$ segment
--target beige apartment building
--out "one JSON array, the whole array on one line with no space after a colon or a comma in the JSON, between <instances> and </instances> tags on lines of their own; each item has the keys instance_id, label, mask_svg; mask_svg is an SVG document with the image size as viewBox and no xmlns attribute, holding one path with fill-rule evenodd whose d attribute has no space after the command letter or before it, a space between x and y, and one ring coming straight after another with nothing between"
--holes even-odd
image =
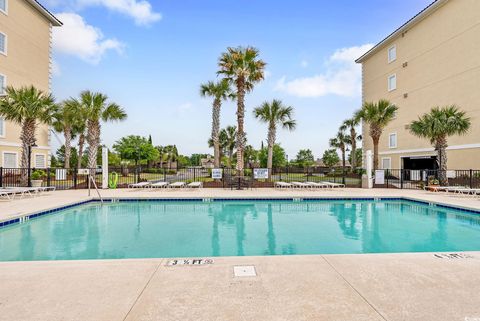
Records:
<instances>
[{"instance_id":1,"label":"beige apartment building","mask_svg":"<svg viewBox=\"0 0 480 321\"><path fill-rule=\"evenodd\" d=\"M457 169L480 169L480 0L437 0L383 40L356 61L362 64L363 76L363 101L377 101L383 98L387 99L399 107L395 120L384 130L379 147L379 167L386 169L435 169L437 165L436 153L428 140L418 138L409 133L407 125L433 107L454 104L466 112L472 120L472 126L468 135L451 137L448 141L448 168L452 170ZM363 125L364 151L373 150L373 143L368 134L368 126Z\"/></svg>"},{"instance_id":2,"label":"beige apartment building","mask_svg":"<svg viewBox=\"0 0 480 321\"><path fill-rule=\"evenodd\" d=\"M50 92L51 72L51 28L61 26L61 22L57 19L40 4L34 0L0 0L0 94L5 94L5 87L10 85L16 87L33 85L43 91ZM21 153L20 126L0 118L0 166L7 168L14 168L20 166ZM43 168L49 166L50 146L50 131L48 125L40 125L37 131L37 147L32 149L32 167Z\"/></svg>"}]
</instances>

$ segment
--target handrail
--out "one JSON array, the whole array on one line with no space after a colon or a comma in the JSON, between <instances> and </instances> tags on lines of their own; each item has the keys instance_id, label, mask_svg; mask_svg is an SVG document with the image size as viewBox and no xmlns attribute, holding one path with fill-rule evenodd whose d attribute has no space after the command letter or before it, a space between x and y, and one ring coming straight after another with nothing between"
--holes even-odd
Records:
<instances>
[{"instance_id":1,"label":"handrail","mask_svg":"<svg viewBox=\"0 0 480 321\"><path fill-rule=\"evenodd\" d=\"M89 177L88 189L89 191L88 196L90 196L90 183L92 182L94 186L98 196L100 199L102 205L104 201L100 193L96 183L94 179L90 173L89 173L88 177Z\"/></svg>"}]
</instances>

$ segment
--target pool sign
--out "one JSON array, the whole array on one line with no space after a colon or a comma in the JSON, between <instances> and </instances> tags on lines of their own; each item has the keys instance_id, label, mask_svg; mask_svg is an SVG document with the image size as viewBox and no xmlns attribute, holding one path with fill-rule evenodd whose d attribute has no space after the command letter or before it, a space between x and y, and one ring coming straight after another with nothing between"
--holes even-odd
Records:
<instances>
[{"instance_id":1,"label":"pool sign","mask_svg":"<svg viewBox=\"0 0 480 321\"><path fill-rule=\"evenodd\" d=\"M376 170L375 173L375 184L376 184L380 185L385 184L385 171L383 170Z\"/></svg>"},{"instance_id":2,"label":"pool sign","mask_svg":"<svg viewBox=\"0 0 480 321\"><path fill-rule=\"evenodd\" d=\"M255 168L253 171L254 175L254 179L268 179L268 169L266 168Z\"/></svg>"},{"instance_id":3,"label":"pool sign","mask_svg":"<svg viewBox=\"0 0 480 321\"><path fill-rule=\"evenodd\" d=\"M223 174L223 170L221 169L212 169L211 176L212 174L212 179L222 179Z\"/></svg>"}]
</instances>

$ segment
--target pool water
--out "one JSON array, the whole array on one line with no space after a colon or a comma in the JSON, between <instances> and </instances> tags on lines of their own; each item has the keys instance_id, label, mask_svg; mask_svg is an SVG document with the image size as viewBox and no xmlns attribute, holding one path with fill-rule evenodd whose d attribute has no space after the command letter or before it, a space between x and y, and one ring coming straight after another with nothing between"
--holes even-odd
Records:
<instances>
[{"instance_id":1,"label":"pool water","mask_svg":"<svg viewBox=\"0 0 480 321\"><path fill-rule=\"evenodd\" d=\"M0 229L0 261L31 260L54 260L189 257L275 255L344 253L374 253L456 251L480 250L480 215L403 200L381 201L223 201L208 202L194 201L148 201L107 203L103 206L97 203L82 205Z\"/></svg>"}]
</instances>

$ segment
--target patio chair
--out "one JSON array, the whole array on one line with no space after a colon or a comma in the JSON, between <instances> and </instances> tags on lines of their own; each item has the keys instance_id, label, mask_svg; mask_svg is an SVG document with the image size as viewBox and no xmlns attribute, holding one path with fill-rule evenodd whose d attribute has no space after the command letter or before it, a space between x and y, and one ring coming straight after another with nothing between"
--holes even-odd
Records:
<instances>
[{"instance_id":1,"label":"patio chair","mask_svg":"<svg viewBox=\"0 0 480 321\"><path fill-rule=\"evenodd\" d=\"M12 190L2 188L1 190L0 188L0 197L4 197L5 198L9 201L13 200L15 198L16 192Z\"/></svg>"},{"instance_id":2,"label":"patio chair","mask_svg":"<svg viewBox=\"0 0 480 321\"><path fill-rule=\"evenodd\" d=\"M330 186L327 184L315 182L308 182L307 180L306 184L310 185L313 188L320 188L322 189L327 188Z\"/></svg>"},{"instance_id":3,"label":"patio chair","mask_svg":"<svg viewBox=\"0 0 480 321\"><path fill-rule=\"evenodd\" d=\"M181 181L177 181L179 182L175 182L168 185L168 188L182 188L186 187L186 183Z\"/></svg>"},{"instance_id":4,"label":"patio chair","mask_svg":"<svg viewBox=\"0 0 480 321\"><path fill-rule=\"evenodd\" d=\"M188 188L196 188L198 189L203 188L203 182L192 182L188 184L185 186Z\"/></svg>"},{"instance_id":5,"label":"patio chair","mask_svg":"<svg viewBox=\"0 0 480 321\"><path fill-rule=\"evenodd\" d=\"M291 182L291 184L292 184L294 188L298 188L302 189L302 188L306 189L311 188L311 185L301 182Z\"/></svg>"},{"instance_id":6,"label":"patio chair","mask_svg":"<svg viewBox=\"0 0 480 321\"><path fill-rule=\"evenodd\" d=\"M274 185L275 189L288 189L293 187L293 185L289 183L280 181L279 182L275 182Z\"/></svg>"},{"instance_id":7,"label":"patio chair","mask_svg":"<svg viewBox=\"0 0 480 321\"><path fill-rule=\"evenodd\" d=\"M345 188L345 184L335 183L325 181L321 181L320 183L328 185L328 187L335 188Z\"/></svg>"},{"instance_id":8,"label":"patio chair","mask_svg":"<svg viewBox=\"0 0 480 321\"><path fill-rule=\"evenodd\" d=\"M128 188L134 189L132 188L146 188L150 187L151 183L152 182L142 182L138 183L130 184L129 183Z\"/></svg>"},{"instance_id":9,"label":"patio chair","mask_svg":"<svg viewBox=\"0 0 480 321\"><path fill-rule=\"evenodd\" d=\"M152 183L150 186L150 188L154 189L159 188L167 188L169 184L170 183L162 181L160 182Z\"/></svg>"}]
</instances>

